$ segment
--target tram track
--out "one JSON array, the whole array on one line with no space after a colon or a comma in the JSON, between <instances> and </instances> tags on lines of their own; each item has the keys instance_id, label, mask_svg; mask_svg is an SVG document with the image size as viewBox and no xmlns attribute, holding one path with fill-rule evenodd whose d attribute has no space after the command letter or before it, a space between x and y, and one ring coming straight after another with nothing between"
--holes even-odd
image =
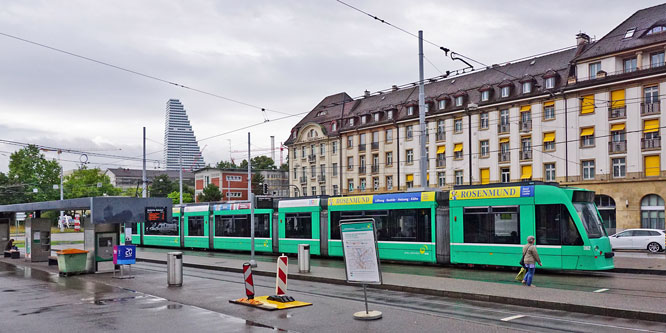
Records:
<instances>
[{"instance_id":1,"label":"tram track","mask_svg":"<svg viewBox=\"0 0 666 333\"><path fill-rule=\"evenodd\" d=\"M498 325L518 330L525 330L526 324L530 331L576 332L614 331L659 332L658 330L639 328L628 326L633 322L627 319L625 324L615 325L602 322L590 322L585 319L603 319L603 317L553 310L547 310L528 308L512 305L502 305L503 309L493 308L494 303L475 301L452 300L448 298L429 295L424 295L378 289L372 289L368 291L370 295L370 303L404 311L446 318L461 319L476 323ZM290 286L290 291L316 297L326 297L349 301L359 302L357 289L345 286L306 281L298 281L295 287L293 282ZM230 283L239 285L239 290L243 283L237 279L232 279L229 275L237 273L228 272L210 271L198 268L188 268L184 275L192 277ZM160 264L143 262L137 269L152 272L166 273L166 267ZM267 282L267 277L256 276L254 286L272 289L274 286ZM514 321L501 321L512 316L519 317ZM321 284L332 290L312 291L312 289L321 290ZM559 318L556 314L564 315ZM412 301L404 302L408 299Z\"/></svg>"}]
</instances>

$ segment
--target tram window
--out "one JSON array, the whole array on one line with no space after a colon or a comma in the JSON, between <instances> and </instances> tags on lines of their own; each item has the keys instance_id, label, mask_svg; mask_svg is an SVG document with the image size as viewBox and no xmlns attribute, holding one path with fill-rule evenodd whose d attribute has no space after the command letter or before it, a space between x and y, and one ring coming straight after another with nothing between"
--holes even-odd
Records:
<instances>
[{"instance_id":1,"label":"tram window","mask_svg":"<svg viewBox=\"0 0 666 333\"><path fill-rule=\"evenodd\" d=\"M356 211L331 212L331 239L340 239L340 231L339 224L341 220L356 218L374 218L376 225L378 241L424 242L430 242L432 238L431 235L431 218L429 209L399 209L397 210Z\"/></svg>"},{"instance_id":2,"label":"tram window","mask_svg":"<svg viewBox=\"0 0 666 333\"><path fill-rule=\"evenodd\" d=\"M565 205L559 204L552 204L550 205L536 205L536 241L537 245L583 245L583 241L571 216Z\"/></svg>"},{"instance_id":3,"label":"tram window","mask_svg":"<svg viewBox=\"0 0 666 333\"><path fill-rule=\"evenodd\" d=\"M599 220L599 215L594 203L590 202L573 202L574 206L583 225L587 233L589 238L599 238L605 235L605 230L600 219Z\"/></svg>"},{"instance_id":4,"label":"tram window","mask_svg":"<svg viewBox=\"0 0 666 333\"><path fill-rule=\"evenodd\" d=\"M295 238L312 239L312 213L286 213L285 216L285 238Z\"/></svg>"},{"instance_id":5,"label":"tram window","mask_svg":"<svg viewBox=\"0 0 666 333\"><path fill-rule=\"evenodd\" d=\"M171 221L163 222L148 222L144 223L144 234L147 235L175 236L179 234L178 232L179 228L179 217L175 216L177 217L172 217ZM135 233L133 230L133 234Z\"/></svg>"},{"instance_id":6,"label":"tram window","mask_svg":"<svg viewBox=\"0 0 666 333\"><path fill-rule=\"evenodd\" d=\"M202 216L189 216L188 218L187 216L188 228L188 236L204 236L204 217Z\"/></svg>"},{"instance_id":7,"label":"tram window","mask_svg":"<svg viewBox=\"0 0 666 333\"><path fill-rule=\"evenodd\" d=\"M127 228L131 228L131 233L134 235L139 234L138 230L137 223L126 223L125 225L125 229Z\"/></svg>"},{"instance_id":8,"label":"tram window","mask_svg":"<svg viewBox=\"0 0 666 333\"><path fill-rule=\"evenodd\" d=\"M251 237L250 228L250 214L244 214L242 215L215 215L215 237ZM270 220L267 214L256 214L254 218L255 230L255 237L259 237L266 238L270 237Z\"/></svg>"},{"instance_id":9,"label":"tram window","mask_svg":"<svg viewBox=\"0 0 666 333\"><path fill-rule=\"evenodd\" d=\"M464 208L463 217L463 234L465 243L480 243L503 244L520 244L519 212L518 207L513 206L511 207L472 207Z\"/></svg>"}]
</instances>

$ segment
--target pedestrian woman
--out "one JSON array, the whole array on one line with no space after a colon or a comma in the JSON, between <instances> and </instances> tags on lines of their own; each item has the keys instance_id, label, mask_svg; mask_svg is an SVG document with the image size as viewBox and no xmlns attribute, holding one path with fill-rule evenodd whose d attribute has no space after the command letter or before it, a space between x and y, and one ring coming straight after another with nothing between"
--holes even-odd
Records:
<instances>
[{"instance_id":1,"label":"pedestrian woman","mask_svg":"<svg viewBox=\"0 0 666 333\"><path fill-rule=\"evenodd\" d=\"M525 286L536 287L532 283L533 278L535 271L535 262L542 266L542 264L535 246L535 240L534 236L528 236L527 240L528 244L525 245L523 249L524 259L524 263L527 269L527 272L522 282Z\"/></svg>"}]
</instances>

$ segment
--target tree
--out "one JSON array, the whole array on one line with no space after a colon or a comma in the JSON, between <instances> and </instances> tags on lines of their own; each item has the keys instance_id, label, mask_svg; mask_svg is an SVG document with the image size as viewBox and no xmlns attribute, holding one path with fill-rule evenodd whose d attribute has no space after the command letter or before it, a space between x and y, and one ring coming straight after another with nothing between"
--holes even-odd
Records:
<instances>
[{"instance_id":1,"label":"tree","mask_svg":"<svg viewBox=\"0 0 666 333\"><path fill-rule=\"evenodd\" d=\"M175 190L174 187L178 187L177 183L172 181L167 174L162 174L155 177L152 182L150 186L150 197L167 197L171 192Z\"/></svg>"},{"instance_id":2,"label":"tree","mask_svg":"<svg viewBox=\"0 0 666 333\"><path fill-rule=\"evenodd\" d=\"M211 183L203 189L202 193L200 193L197 197L197 201L202 202L208 202L221 201L222 197L219 187ZM185 194L183 194L183 198L185 198Z\"/></svg>"},{"instance_id":3,"label":"tree","mask_svg":"<svg viewBox=\"0 0 666 333\"><path fill-rule=\"evenodd\" d=\"M30 145L11 154L10 158L8 178L12 183L19 186L13 188L13 202L32 202L54 200L59 199L59 189L54 189L53 186L59 184L60 165L54 160L47 160L37 146Z\"/></svg>"},{"instance_id":4,"label":"tree","mask_svg":"<svg viewBox=\"0 0 666 333\"><path fill-rule=\"evenodd\" d=\"M122 191L122 190L113 186L110 182L110 178L105 174L101 173L100 168L88 169L84 167L65 177L63 189L65 198L75 198L99 196L108 195L108 196L119 195Z\"/></svg>"},{"instance_id":5,"label":"tree","mask_svg":"<svg viewBox=\"0 0 666 333\"><path fill-rule=\"evenodd\" d=\"M216 168L219 169L237 169L239 168L235 163L226 161L221 161L216 164Z\"/></svg>"},{"instance_id":6,"label":"tree","mask_svg":"<svg viewBox=\"0 0 666 333\"><path fill-rule=\"evenodd\" d=\"M289 167L288 163L284 163L280 166L279 170L282 171L287 171L287 172L289 171Z\"/></svg>"},{"instance_id":7,"label":"tree","mask_svg":"<svg viewBox=\"0 0 666 333\"><path fill-rule=\"evenodd\" d=\"M263 191L263 183L265 179L262 175L258 173L254 173L252 176L252 191L255 195L259 195L264 194Z\"/></svg>"},{"instance_id":8,"label":"tree","mask_svg":"<svg viewBox=\"0 0 666 333\"><path fill-rule=\"evenodd\" d=\"M253 170L276 170L275 162L269 157L261 155L263 156L257 156L251 159L252 165ZM248 165L247 164L247 160L243 160L240 165L240 169L247 169Z\"/></svg>"},{"instance_id":9,"label":"tree","mask_svg":"<svg viewBox=\"0 0 666 333\"><path fill-rule=\"evenodd\" d=\"M172 199L174 205L175 204L179 204L180 202L180 198L179 191L174 191L170 193L169 193L167 197ZM183 194L183 203L189 203L193 202L193 197L191 194L184 191Z\"/></svg>"},{"instance_id":10,"label":"tree","mask_svg":"<svg viewBox=\"0 0 666 333\"><path fill-rule=\"evenodd\" d=\"M139 187L132 187L125 189L121 194L122 196L131 197L141 197L142 195L142 189Z\"/></svg>"}]
</instances>

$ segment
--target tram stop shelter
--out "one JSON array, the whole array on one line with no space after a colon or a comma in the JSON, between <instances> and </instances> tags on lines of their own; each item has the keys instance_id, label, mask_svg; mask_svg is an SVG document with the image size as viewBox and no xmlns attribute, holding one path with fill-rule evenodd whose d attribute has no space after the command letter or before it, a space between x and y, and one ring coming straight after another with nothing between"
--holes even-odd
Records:
<instances>
[{"instance_id":1,"label":"tram stop shelter","mask_svg":"<svg viewBox=\"0 0 666 333\"><path fill-rule=\"evenodd\" d=\"M84 249L88 251L86 267L86 272L93 273L103 270L113 270L113 245L120 245L120 236L124 224L145 222L146 218L146 211L150 210L152 217L157 211L165 220L172 215L172 200L168 198L101 197L87 197L72 199L4 205L0 205L0 244L3 249L9 237L9 226L15 222L16 212L34 212L33 217L27 217L25 223L25 259L33 262L48 261L51 251L51 220L40 217L43 211L87 210L91 214L82 218L84 233Z\"/></svg>"}]
</instances>

